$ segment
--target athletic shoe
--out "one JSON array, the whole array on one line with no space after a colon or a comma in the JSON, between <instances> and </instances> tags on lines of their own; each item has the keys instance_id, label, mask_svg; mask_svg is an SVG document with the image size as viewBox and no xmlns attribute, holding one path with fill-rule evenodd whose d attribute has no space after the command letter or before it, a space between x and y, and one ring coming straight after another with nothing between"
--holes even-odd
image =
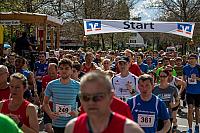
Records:
<instances>
[{"instance_id":1,"label":"athletic shoe","mask_svg":"<svg viewBox=\"0 0 200 133\"><path fill-rule=\"evenodd\" d=\"M199 125L195 125L195 129L194 133L199 133Z\"/></svg>"},{"instance_id":2,"label":"athletic shoe","mask_svg":"<svg viewBox=\"0 0 200 133\"><path fill-rule=\"evenodd\" d=\"M186 133L192 133L192 129L189 128Z\"/></svg>"}]
</instances>

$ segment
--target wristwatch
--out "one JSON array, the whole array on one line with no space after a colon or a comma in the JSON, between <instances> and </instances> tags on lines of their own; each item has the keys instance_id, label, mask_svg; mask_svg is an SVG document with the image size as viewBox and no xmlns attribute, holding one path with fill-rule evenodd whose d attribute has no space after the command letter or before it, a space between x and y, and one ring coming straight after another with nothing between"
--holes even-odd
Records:
<instances>
[{"instance_id":1,"label":"wristwatch","mask_svg":"<svg viewBox=\"0 0 200 133\"><path fill-rule=\"evenodd\" d=\"M17 125L20 129L23 125L24 124L20 121Z\"/></svg>"}]
</instances>

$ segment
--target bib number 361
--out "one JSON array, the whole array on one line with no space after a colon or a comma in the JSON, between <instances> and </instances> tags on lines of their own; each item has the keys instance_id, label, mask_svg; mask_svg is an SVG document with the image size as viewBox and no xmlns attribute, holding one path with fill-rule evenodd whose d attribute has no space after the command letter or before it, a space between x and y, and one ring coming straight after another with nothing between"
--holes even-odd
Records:
<instances>
[{"instance_id":1,"label":"bib number 361","mask_svg":"<svg viewBox=\"0 0 200 133\"><path fill-rule=\"evenodd\" d=\"M138 115L138 124L142 127L153 127L154 126L155 116L155 115L140 114L138 114Z\"/></svg>"}]
</instances>

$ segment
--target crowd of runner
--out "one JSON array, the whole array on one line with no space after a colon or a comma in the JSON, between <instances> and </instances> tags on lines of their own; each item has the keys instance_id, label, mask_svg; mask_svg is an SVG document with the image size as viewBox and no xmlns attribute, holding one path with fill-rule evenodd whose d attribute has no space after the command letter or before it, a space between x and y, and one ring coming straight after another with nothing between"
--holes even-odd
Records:
<instances>
[{"instance_id":1,"label":"crowd of runner","mask_svg":"<svg viewBox=\"0 0 200 133\"><path fill-rule=\"evenodd\" d=\"M135 132L136 133L157 133L176 132L178 126L176 117L178 111L182 111L180 107L188 107L188 133L192 133L193 130L197 133L199 132L199 106L200 102L198 98L200 95L200 65L197 63L198 55L192 53L186 56L181 56L175 51L140 51L134 52L129 49L123 51L113 50L95 52L90 48L85 53L82 49L76 50L64 50L60 49L59 51L50 50L49 52L40 51L35 61L23 57L13 52L7 54L1 62L0 69L0 114L0 119L13 119L15 124L8 129L13 132L37 133L40 129L39 128L38 118L42 118L44 125L44 131L51 133L120 133L124 132L129 133ZM195 129L192 128L192 123L194 117L196 121ZM4 120L12 125L14 123L9 120ZM2 122L0 132L7 127L2 128ZM10 117L3 116L3 114Z\"/></svg>"}]
</instances>

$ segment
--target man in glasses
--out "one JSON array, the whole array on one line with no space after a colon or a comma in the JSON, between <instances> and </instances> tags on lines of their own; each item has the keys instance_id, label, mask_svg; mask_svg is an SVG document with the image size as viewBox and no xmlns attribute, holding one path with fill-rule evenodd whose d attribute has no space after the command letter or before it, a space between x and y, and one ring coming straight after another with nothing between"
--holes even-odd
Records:
<instances>
[{"instance_id":1,"label":"man in glasses","mask_svg":"<svg viewBox=\"0 0 200 133\"><path fill-rule=\"evenodd\" d=\"M159 83L159 75L162 70L164 70L167 65L170 65L170 58L166 56L164 56L163 59L163 65L156 70L156 75L158 83ZM177 74L175 70L173 68L172 74L173 76L177 76Z\"/></svg>"},{"instance_id":2,"label":"man in glasses","mask_svg":"<svg viewBox=\"0 0 200 133\"><path fill-rule=\"evenodd\" d=\"M161 71L159 75L160 79L160 84L159 84L154 87L153 94L154 94L164 101L168 110L168 111L170 115L170 120L172 124L173 118L172 112L177 110L180 103L180 100L178 94L177 87L174 86L169 83L168 82L169 73L170 73L172 72L168 72L172 70L172 66L171 68L165 69ZM162 121L161 121L158 123L159 127L162 127Z\"/></svg>"},{"instance_id":3,"label":"man in glasses","mask_svg":"<svg viewBox=\"0 0 200 133\"><path fill-rule=\"evenodd\" d=\"M169 115L167 111L166 106L162 100L156 96L152 94L153 86L154 86L153 79L150 75L146 74L139 76L139 81L138 81L140 93L139 95L134 96L127 101L127 102L130 107L134 120L135 121L142 127L145 132L146 133L165 133L169 130L170 126ZM160 119L164 121L164 124L161 130L157 132L158 119Z\"/></svg>"},{"instance_id":4,"label":"man in glasses","mask_svg":"<svg viewBox=\"0 0 200 133\"><path fill-rule=\"evenodd\" d=\"M68 59L64 58L60 60L58 67L60 78L52 81L50 83L49 82L45 91L45 94L43 102L43 108L44 110L49 116L52 120L52 125L55 133L63 133L65 128L66 123L70 122L68 121L70 120L76 116L76 98L78 94L80 86L78 82L70 78L70 77L72 73L72 61ZM53 106L53 113L51 110L49 106L49 102L50 98L52 98Z\"/></svg>"},{"instance_id":5,"label":"man in glasses","mask_svg":"<svg viewBox=\"0 0 200 133\"><path fill-rule=\"evenodd\" d=\"M81 80L80 85L81 83L80 96L81 103L86 113L74 119L67 124L65 131L65 133L94 133L99 132L97 133L105 132L109 133L113 132L114 133L143 133L142 129L135 123L132 121L126 118L125 117L111 111L110 106L112 99L113 96L112 85L109 79L109 77L105 76L105 74L98 72L90 72L92 73L87 73Z\"/></svg>"},{"instance_id":6,"label":"man in glasses","mask_svg":"<svg viewBox=\"0 0 200 133\"><path fill-rule=\"evenodd\" d=\"M192 129L193 113L193 107L195 107L195 120L196 118L195 132L199 132L199 124L198 126L199 120L199 107L200 103L199 99L200 95L200 65L198 64L197 63L197 59L198 59L196 54L190 54L189 57L189 62L185 67L184 65L183 72L183 77L187 84L186 91L186 98L188 106L188 124L189 126L188 133L192 133Z\"/></svg>"}]
</instances>

